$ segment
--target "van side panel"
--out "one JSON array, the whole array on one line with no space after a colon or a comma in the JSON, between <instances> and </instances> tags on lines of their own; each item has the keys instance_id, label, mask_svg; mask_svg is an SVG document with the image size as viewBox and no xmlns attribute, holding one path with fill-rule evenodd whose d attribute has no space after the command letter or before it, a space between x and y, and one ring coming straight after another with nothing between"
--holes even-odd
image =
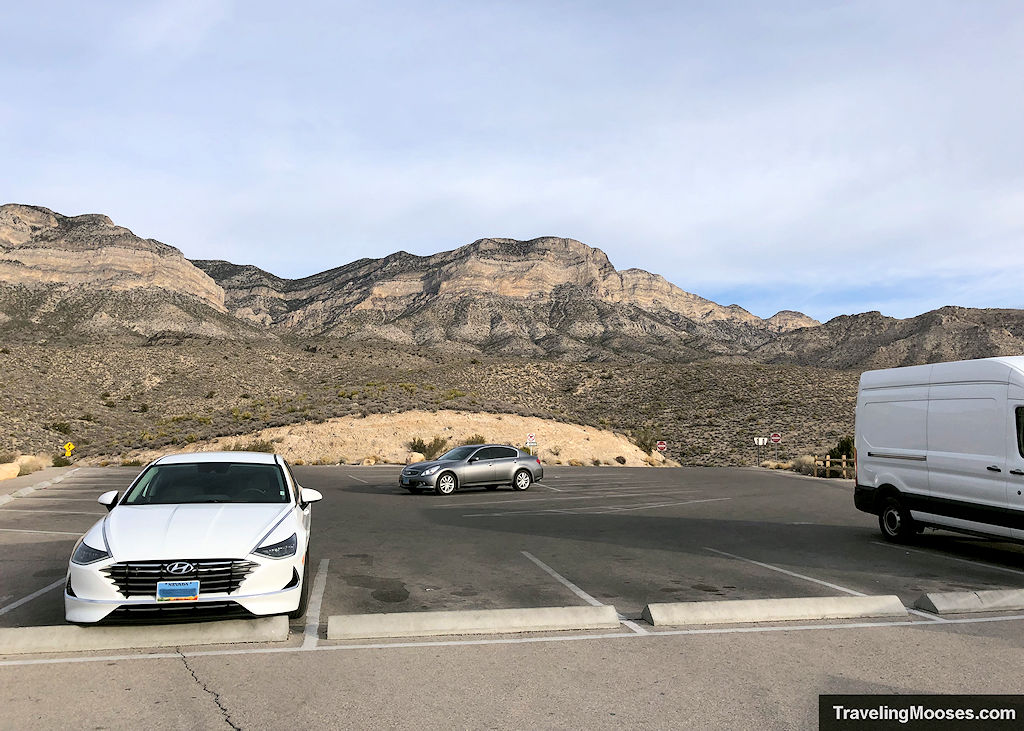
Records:
<instances>
[{"instance_id":1,"label":"van side panel","mask_svg":"<svg viewBox=\"0 0 1024 731\"><path fill-rule=\"evenodd\" d=\"M875 488L885 485L892 485L904 493L928 495L928 475L926 462L928 385L904 385L862 389L858 397L855 436L858 459L858 482L862 487Z\"/></svg>"},{"instance_id":2,"label":"van side panel","mask_svg":"<svg viewBox=\"0 0 1024 731\"><path fill-rule=\"evenodd\" d=\"M922 521L971 529L963 520L980 523L974 529L984 529L1003 535L1010 535L1009 527L998 525L1006 517L1001 515L1007 508L1006 482L1004 468L1006 460L1007 387L1005 383L944 383L931 386L928 416L928 444L927 457L930 498L927 504L916 506L911 515Z\"/></svg>"}]
</instances>

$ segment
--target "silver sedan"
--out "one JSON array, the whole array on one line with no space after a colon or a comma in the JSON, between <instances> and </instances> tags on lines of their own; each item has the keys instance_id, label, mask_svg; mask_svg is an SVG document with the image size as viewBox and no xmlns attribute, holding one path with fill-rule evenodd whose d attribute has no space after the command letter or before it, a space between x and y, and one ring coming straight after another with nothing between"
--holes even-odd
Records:
<instances>
[{"instance_id":1,"label":"silver sedan","mask_svg":"<svg viewBox=\"0 0 1024 731\"><path fill-rule=\"evenodd\" d=\"M399 479L399 485L413 493L417 493L424 489L432 489L439 495L449 495L461 488L480 486L492 490L502 485L510 485L514 490L525 491L535 482L543 479L543 468L538 458L516 448L505 445L466 445L454 448L432 461L416 463L404 468Z\"/></svg>"}]
</instances>

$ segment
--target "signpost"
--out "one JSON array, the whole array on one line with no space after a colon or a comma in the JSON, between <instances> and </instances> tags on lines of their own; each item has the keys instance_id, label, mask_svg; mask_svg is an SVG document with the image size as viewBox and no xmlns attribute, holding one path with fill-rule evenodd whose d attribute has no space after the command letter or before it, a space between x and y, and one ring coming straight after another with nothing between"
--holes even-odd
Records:
<instances>
[{"instance_id":1,"label":"signpost","mask_svg":"<svg viewBox=\"0 0 1024 731\"><path fill-rule=\"evenodd\" d=\"M76 447L74 444L69 441L61 447L65 450L65 458L69 458Z\"/></svg>"},{"instance_id":2,"label":"signpost","mask_svg":"<svg viewBox=\"0 0 1024 731\"><path fill-rule=\"evenodd\" d=\"M667 443L664 441L658 441L656 444L657 450L660 452L665 452L667 448Z\"/></svg>"},{"instance_id":3,"label":"signpost","mask_svg":"<svg viewBox=\"0 0 1024 731\"><path fill-rule=\"evenodd\" d=\"M775 445L775 458L778 462L778 445L782 440L782 435L778 432L773 432L770 437L771 442Z\"/></svg>"},{"instance_id":4,"label":"signpost","mask_svg":"<svg viewBox=\"0 0 1024 731\"><path fill-rule=\"evenodd\" d=\"M769 438L761 436L755 436L754 439L754 443L756 447L757 457L757 465L759 466L762 460L762 448L768 444Z\"/></svg>"},{"instance_id":5,"label":"signpost","mask_svg":"<svg viewBox=\"0 0 1024 731\"><path fill-rule=\"evenodd\" d=\"M530 454L533 455L533 448L537 447L536 436L534 433L528 433L527 438L525 445L529 450Z\"/></svg>"}]
</instances>

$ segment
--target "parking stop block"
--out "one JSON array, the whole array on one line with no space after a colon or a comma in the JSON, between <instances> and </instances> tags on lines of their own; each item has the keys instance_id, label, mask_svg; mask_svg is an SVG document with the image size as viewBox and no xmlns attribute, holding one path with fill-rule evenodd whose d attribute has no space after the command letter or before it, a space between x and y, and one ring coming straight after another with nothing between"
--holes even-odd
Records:
<instances>
[{"instance_id":1,"label":"parking stop block","mask_svg":"<svg viewBox=\"0 0 1024 731\"><path fill-rule=\"evenodd\" d=\"M1024 589L1013 590L988 590L973 592L937 592L924 594L916 600L914 607L934 614L948 614L1005 611L1024 611Z\"/></svg>"},{"instance_id":2,"label":"parking stop block","mask_svg":"<svg viewBox=\"0 0 1024 731\"><path fill-rule=\"evenodd\" d=\"M618 616L613 606L574 606L562 607L392 613L330 616L328 620L327 639L360 639L447 635L511 633L568 630L614 629L619 627Z\"/></svg>"},{"instance_id":3,"label":"parking stop block","mask_svg":"<svg viewBox=\"0 0 1024 731\"><path fill-rule=\"evenodd\" d=\"M733 623L753 623L779 621L877 617L907 617L907 611L898 597L894 595L879 596L850 596L711 601L648 604L642 615L645 620L655 626L699 625Z\"/></svg>"}]
</instances>

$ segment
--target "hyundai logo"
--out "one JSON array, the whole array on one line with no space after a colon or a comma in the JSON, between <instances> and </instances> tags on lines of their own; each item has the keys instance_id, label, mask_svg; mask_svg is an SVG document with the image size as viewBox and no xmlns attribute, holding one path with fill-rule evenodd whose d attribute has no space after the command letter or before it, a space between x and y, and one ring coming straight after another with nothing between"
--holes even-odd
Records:
<instances>
[{"instance_id":1,"label":"hyundai logo","mask_svg":"<svg viewBox=\"0 0 1024 731\"><path fill-rule=\"evenodd\" d=\"M165 568L168 573L175 575L183 575L195 572L195 566L189 562L180 561L165 566Z\"/></svg>"}]
</instances>

